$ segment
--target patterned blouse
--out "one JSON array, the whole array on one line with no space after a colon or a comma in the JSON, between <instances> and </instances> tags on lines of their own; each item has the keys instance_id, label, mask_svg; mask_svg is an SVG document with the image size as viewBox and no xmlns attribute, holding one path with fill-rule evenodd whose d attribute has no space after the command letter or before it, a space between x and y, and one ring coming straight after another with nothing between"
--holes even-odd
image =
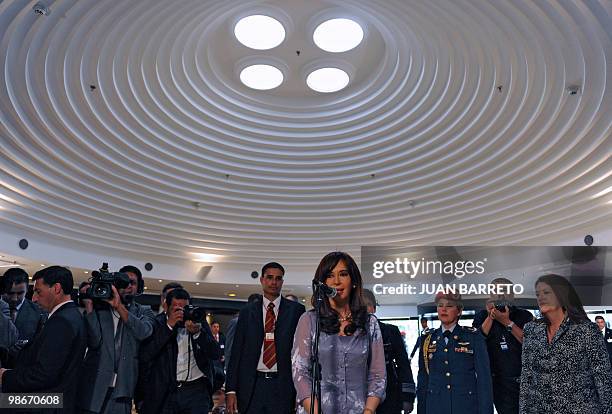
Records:
<instances>
[{"instance_id":1,"label":"patterned blouse","mask_svg":"<svg viewBox=\"0 0 612 414\"><path fill-rule=\"evenodd\" d=\"M367 327L368 335L359 329L351 336L329 335L321 331L319 343L319 358L322 369L321 394L322 414L362 414L367 397L373 396L384 399L386 383L385 361L382 335L376 318L371 315ZM292 356L293 379L297 394L297 400L300 404L298 413L306 413L301 405L302 401L311 395L311 378L310 366L311 346L314 335L315 314L313 310L303 314L298 323L295 335Z\"/></svg>"},{"instance_id":2,"label":"patterned blouse","mask_svg":"<svg viewBox=\"0 0 612 414\"><path fill-rule=\"evenodd\" d=\"M531 322L525 325L522 358L522 367L520 389L520 414L605 414L612 413L612 371L603 339L595 324L590 322L572 323L567 318L561 325L550 345L547 338L546 325L541 322Z\"/></svg>"}]
</instances>

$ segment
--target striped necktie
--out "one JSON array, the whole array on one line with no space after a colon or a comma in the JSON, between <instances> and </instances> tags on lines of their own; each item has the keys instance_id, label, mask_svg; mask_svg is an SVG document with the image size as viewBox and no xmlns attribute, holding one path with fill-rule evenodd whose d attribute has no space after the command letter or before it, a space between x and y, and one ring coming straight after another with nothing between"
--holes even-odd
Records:
<instances>
[{"instance_id":1,"label":"striped necktie","mask_svg":"<svg viewBox=\"0 0 612 414\"><path fill-rule=\"evenodd\" d=\"M275 340L273 339L270 340L266 338L268 333L274 333L275 324L276 318L274 311L274 303L270 302L267 308L267 310L264 331L265 331L264 346L263 361L264 365L270 369L276 364L276 357Z\"/></svg>"}]
</instances>

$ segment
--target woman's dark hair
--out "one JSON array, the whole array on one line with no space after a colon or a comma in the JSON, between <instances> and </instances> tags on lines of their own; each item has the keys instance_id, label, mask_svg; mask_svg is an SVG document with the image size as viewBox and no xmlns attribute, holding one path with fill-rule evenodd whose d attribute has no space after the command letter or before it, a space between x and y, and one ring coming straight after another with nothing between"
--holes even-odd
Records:
<instances>
[{"instance_id":1,"label":"woman's dark hair","mask_svg":"<svg viewBox=\"0 0 612 414\"><path fill-rule=\"evenodd\" d=\"M574 287L568 280L561 276L556 274L548 274L539 277L535 284L536 288L539 283L544 283L550 286L563 310L567 312L569 320L573 323L579 323L587 321L591 322L584 309L581 301ZM545 315L542 315L541 321L549 325L550 322Z\"/></svg>"},{"instance_id":2,"label":"woman's dark hair","mask_svg":"<svg viewBox=\"0 0 612 414\"><path fill-rule=\"evenodd\" d=\"M344 261L351 279L351 291L349 301L349 305L352 318L350 322L344 329L344 335L352 335L359 327L364 334L368 316L366 307L362 299L362 278L358 267L354 260L349 254L342 252L332 252L323 257L315 273L315 279L324 283L333 270L340 261ZM328 299L326 296L322 302L320 311L321 319L321 330L328 334L339 334L340 328L339 313L332 308ZM313 296L311 305L315 306L315 299Z\"/></svg>"}]
</instances>

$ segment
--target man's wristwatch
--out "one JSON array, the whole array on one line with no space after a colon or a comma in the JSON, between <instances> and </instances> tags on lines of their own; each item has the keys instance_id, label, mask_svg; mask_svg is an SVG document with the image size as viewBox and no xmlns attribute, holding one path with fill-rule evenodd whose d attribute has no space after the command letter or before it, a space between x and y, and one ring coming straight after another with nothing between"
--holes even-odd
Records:
<instances>
[{"instance_id":1,"label":"man's wristwatch","mask_svg":"<svg viewBox=\"0 0 612 414\"><path fill-rule=\"evenodd\" d=\"M511 331L514 325L515 325L514 322L511 321L506 327L507 330L510 331Z\"/></svg>"}]
</instances>

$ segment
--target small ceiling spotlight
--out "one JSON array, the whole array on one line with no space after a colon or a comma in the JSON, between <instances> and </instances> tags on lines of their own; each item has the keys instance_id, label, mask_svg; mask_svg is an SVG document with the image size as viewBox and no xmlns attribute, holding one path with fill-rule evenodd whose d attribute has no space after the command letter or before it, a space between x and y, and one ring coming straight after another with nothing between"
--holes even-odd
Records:
<instances>
[{"instance_id":1,"label":"small ceiling spotlight","mask_svg":"<svg viewBox=\"0 0 612 414\"><path fill-rule=\"evenodd\" d=\"M581 86L579 85L570 85L565 89L568 91L569 95L576 95L580 93L581 91Z\"/></svg>"},{"instance_id":2,"label":"small ceiling spotlight","mask_svg":"<svg viewBox=\"0 0 612 414\"><path fill-rule=\"evenodd\" d=\"M38 15L43 16L47 16L50 14L50 10L47 6L40 2L37 2L32 8L34 12Z\"/></svg>"}]
</instances>

